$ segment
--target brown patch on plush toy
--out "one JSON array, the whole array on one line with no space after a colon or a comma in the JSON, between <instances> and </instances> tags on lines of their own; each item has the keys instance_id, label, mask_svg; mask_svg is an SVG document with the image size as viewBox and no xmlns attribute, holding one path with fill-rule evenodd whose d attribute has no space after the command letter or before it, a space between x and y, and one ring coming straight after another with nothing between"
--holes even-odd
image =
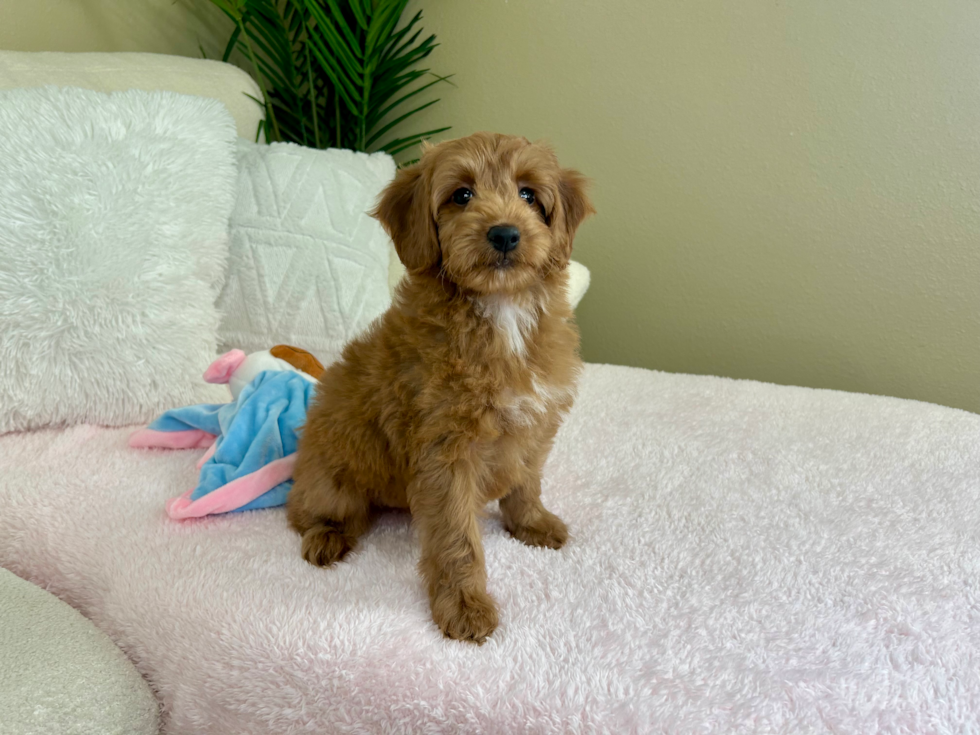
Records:
<instances>
[{"instance_id":1,"label":"brown patch on plush toy","mask_svg":"<svg viewBox=\"0 0 980 735\"><path fill-rule=\"evenodd\" d=\"M310 352L291 346L283 344L272 347L270 351L271 355L288 363L293 367L309 375L318 381L325 370L323 366Z\"/></svg>"}]
</instances>

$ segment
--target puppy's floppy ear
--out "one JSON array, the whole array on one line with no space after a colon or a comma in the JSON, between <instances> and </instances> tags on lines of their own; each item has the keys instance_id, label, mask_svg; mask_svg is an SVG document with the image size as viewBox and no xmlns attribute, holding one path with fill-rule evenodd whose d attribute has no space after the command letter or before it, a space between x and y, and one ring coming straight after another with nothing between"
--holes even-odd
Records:
<instances>
[{"instance_id":1,"label":"puppy's floppy ear","mask_svg":"<svg viewBox=\"0 0 980 735\"><path fill-rule=\"evenodd\" d=\"M563 264L567 264L571 257L572 245L577 228L586 217L596 212L588 196L587 191L589 180L575 169L562 169L559 181L558 194L561 206L561 213L557 223L558 255Z\"/></svg>"},{"instance_id":2,"label":"puppy's floppy ear","mask_svg":"<svg viewBox=\"0 0 980 735\"><path fill-rule=\"evenodd\" d=\"M420 162L399 171L394 179L382 193L379 203L371 215L379 220L393 241L400 260L409 271L421 271L439 265L441 256L436 225L430 210L429 195L429 174Z\"/></svg>"}]
</instances>

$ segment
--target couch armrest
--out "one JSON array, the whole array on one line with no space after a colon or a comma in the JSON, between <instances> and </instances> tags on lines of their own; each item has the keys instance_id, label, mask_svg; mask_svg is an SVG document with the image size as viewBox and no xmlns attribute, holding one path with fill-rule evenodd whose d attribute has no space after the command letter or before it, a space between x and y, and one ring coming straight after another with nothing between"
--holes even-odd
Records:
<instances>
[{"instance_id":1,"label":"couch armrest","mask_svg":"<svg viewBox=\"0 0 980 735\"><path fill-rule=\"evenodd\" d=\"M0 728L3 732L44 733L86 732L91 733L131 733L135 735L156 735L158 728L158 704L148 685L125 655L110 639L83 616L53 595L4 569L0 569L0 648L4 656L0 670Z\"/></svg>"},{"instance_id":2,"label":"couch armrest","mask_svg":"<svg viewBox=\"0 0 980 735\"><path fill-rule=\"evenodd\" d=\"M239 136L253 140L264 114L262 108L247 95L260 99L261 93L255 81L244 71L233 65L217 61L147 53L81 53L0 51L0 89L53 85L78 87L106 92L129 89L164 90L217 99L225 105L235 119Z\"/></svg>"}]
</instances>

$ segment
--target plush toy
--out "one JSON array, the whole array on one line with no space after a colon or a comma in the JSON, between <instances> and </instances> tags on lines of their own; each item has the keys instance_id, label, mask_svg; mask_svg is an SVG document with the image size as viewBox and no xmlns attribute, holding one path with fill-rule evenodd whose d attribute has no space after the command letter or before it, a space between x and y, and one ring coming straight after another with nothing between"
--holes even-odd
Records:
<instances>
[{"instance_id":1,"label":"plush toy","mask_svg":"<svg viewBox=\"0 0 980 735\"><path fill-rule=\"evenodd\" d=\"M233 399L230 403L193 405L168 411L129 439L130 446L139 448L208 449L197 465L200 470L199 482L196 487L166 502L168 516L175 519L195 518L217 513L272 507L284 504L291 486L297 446L297 432L305 422L307 408L323 366L309 353L283 344L268 350L247 355L239 349L220 356L203 375L207 382L228 384Z\"/></svg>"}]
</instances>

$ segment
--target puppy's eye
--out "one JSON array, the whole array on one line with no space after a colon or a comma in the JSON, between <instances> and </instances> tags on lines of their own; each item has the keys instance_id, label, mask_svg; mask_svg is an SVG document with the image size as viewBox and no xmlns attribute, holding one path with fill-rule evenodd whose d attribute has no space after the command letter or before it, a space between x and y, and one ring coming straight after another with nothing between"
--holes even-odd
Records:
<instances>
[{"instance_id":1,"label":"puppy's eye","mask_svg":"<svg viewBox=\"0 0 980 735\"><path fill-rule=\"evenodd\" d=\"M469 189L464 187L456 190L453 194L451 198L454 203L461 206L465 206L469 200L473 197L473 192Z\"/></svg>"},{"instance_id":2,"label":"puppy's eye","mask_svg":"<svg viewBox=\"0 0 980 735\"><path fill-rule=\"evenodd\" d=\"M549 219L546 213L544 206L539 202L537 202L534 190L524 187L519 190L519 196L531 206L536 206L543 220L550 225Z\"/></svg>"}]
</instances>

